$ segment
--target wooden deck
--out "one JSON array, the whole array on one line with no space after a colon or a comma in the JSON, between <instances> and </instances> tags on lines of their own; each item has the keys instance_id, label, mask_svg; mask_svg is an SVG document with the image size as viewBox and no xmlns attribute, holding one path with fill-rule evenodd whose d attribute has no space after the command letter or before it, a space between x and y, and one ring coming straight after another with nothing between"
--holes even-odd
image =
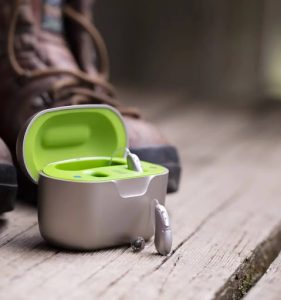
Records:
<instances>
[{"instance_id":1,"label":"wooden deck","mask_svg":"<svg viewBox=\"0 0 281 300\"><path fill-rule=\"evenodd\" d=\"M184 95L151 94L149 107L142 101L148 95L127 91L122 94L127 99L131 98L143 108L148 119L153 119L178 147L182 158L183 170L180 192L167 197L167 206L171 216L174 235L173 253L168 257L162 257L156 254L153 243L148 244L143 252L136 254L126 247L94 252L68 252L49 247L41 238L38 230L35 207L19 204L14 212L2 216L0 220L0 299L174 299L239 299L243 297L247 300L258 299L281 299L281 256L278 256L281 248L281 109L266 110L262 109L256 110L244 108L224 108L214 105L187 103Z\"/></svg>"}]
</instances>

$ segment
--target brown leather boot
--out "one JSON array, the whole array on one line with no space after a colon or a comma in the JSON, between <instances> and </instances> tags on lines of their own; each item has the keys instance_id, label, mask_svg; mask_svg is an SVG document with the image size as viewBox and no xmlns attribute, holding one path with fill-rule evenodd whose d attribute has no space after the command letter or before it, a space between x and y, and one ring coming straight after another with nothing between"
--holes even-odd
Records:
<instances>
[{"instance_id":1,"label":"brown leather boot","mask_svg":"<svg viewBox=\"0 0 281 300\"><path fill-rule=\"evenodd\" d=\"M1 138L0 141L0 214L5 212L10 211L14 208L14 204L17 192L17 182L16 171L12 161L11 155L7 147Z\"/></svg>"},{"instance_id":2,"label":"brown leather boot","mask_svg":"<svg viewBox=\"0 0 281 300\"><path fill-rule=\"evenodd\" d=\"M93 20L94 4L97 0L65 0L64 14L65 36L69 43L70 48L81 70L92 76L101 75L107 80L108 78L108 58L107 51L102 38L93 24ZM156 127L140 118L140 114L126 114L125 112L124 117L127 125L129 136L129 142L132 152L136 153L143 160L161 164L168 168L170 172L169 176L168 191L173 192L178 189L180 174L180 160L176 148L169 144ZM99 89L99 93L106 93L105 89Z\"/></svg>"},{"instance_id":3,"label":"brown leather boot","mask_svg":"<svg viewBox=\"0 0 281 300\"><path fill-rule=\"evenodd\" d=\"M0 88L1 104L0 135L5 139L14 156L16 139L20 128L30 116L42 109L66 105L89 103L104 103L116 107L126 118L129 136L130 147L144 159L164 164L172 171L169 184L169 190L173 191L177 189L180 168L176 149L168 145L156 129L151 125L140 119L138 112L134 109L125 107L115 99L115 90L108 81L108 64L107 53L102 38L94 27L80 14L70 6L65 6L62 11L62 0L2 0L2 6L0 12L0 27L2 31L0 43L0 74L2 81ZM78 35L82 27L94 41L97 67L81 53L83 48L76 50L72 48L74 56L70 50L64 36L65 26L62 21L62 12L72 21L72 28L77 28ZM34 187L20 176L20 180L24 180L20 187L34 191ZM80 61L79 56L87 61L87 66Z\"/></svg>"}]
</instances>

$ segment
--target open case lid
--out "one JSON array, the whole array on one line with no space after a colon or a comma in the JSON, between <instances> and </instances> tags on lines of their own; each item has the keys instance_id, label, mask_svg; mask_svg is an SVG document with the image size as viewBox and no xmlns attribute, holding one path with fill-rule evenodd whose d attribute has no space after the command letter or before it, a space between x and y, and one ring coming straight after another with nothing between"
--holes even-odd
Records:
<instances>
[{"instance_id":1,"label":"open case lid","mask_svg":"<svg viewBox=\"0 0 281 300\"><path fill-rule=\"evenodd\" d=\"M111 107L106 105L76 105L44 110L35 115L20 132L17 143L17 157L21 166L33 182L38 182L40 171L49 163L76 158L102 156L107 156L124 157L127 144L127 137L126 128L122 118L118 111Z\"/></svg>"}]
</instances>

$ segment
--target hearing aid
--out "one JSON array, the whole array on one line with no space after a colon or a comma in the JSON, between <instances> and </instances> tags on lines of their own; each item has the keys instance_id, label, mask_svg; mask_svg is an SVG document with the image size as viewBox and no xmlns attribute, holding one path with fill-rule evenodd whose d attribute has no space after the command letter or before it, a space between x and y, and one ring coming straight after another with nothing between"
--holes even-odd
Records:
<instances>
[{"instance_id":1,"label":"hearing aid","mask_svg":"<svg viewBox=\"0 0 281 300\"><path fill-rule=\"evenodd\" d=\"M154 241L156 249L158 253L164 256L168 255L171 251L172 245L172 232L170 224L169 216L165 207L159 203L158 199L154 199L155 205L155 239ZM131 153L127 147L126 153L128 169L133 170L139 172L143 172L141 164L139 157L135 154ZM132 244L132 248L134 252L141 251L145 246L140 247L136 247L134 242ZM138 239L135 240L138 241Z\"/></svg>"},{"instance_id":2,"label":"hearing aid","mask_svg":"<svg viewBox=\"0 0 281 300\"><path fill-rule=\"evenodd\" d=\"M167 256L171 252L172 246L172 232L170 224L169 216L165 207L159 203L158 199L154 199L155 207L155 228L154 241L155 247L157 251L160 255ZM131 247L134 252L139 252L143 250L145 246L145 241L143 237L140 236L131 241Z\"/></svg>"},{"instance_id":3,"label":"hearing aid","mask_svg":"<svg viewBox=\"0 0 281 300\"><path fill-rule=\"evenodd\" d=\"M169 216L166 209L163 205L159 204L158 200L154 199L155 205L155 237L154 241L156 249L158 253L164 256L168 255L171 251L172 247L172 232L170 224Z\"/></svg>"},{"instance_id":4,"label":"hearing aid","mask_svg":"<svg viewBox=\"0 0 281 300\"><path fill-rule=\"evenodd\" d=\"M126 150L126 157L127 161L128 169L131 170L139 172L143 172L143 171L139 157L135 154L131 153L129 149L127 147Z\"/></svg>"}]
</instances>

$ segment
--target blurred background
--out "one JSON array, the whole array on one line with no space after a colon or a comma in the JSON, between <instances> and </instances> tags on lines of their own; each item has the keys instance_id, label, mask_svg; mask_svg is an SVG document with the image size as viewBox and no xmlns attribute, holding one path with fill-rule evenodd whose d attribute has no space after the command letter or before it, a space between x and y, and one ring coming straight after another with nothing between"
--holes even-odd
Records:
<instances>
[{"instance_id":1,"label":"blurred background","mask_svg":"<svg viewBox=\"0 0 281 300\"><path fill-rule=\"evenodd\" d=\"M139 1L121 0L123 1L103 0L96 3L95 12L96 24L103 35L108 46L110 55L113 81L122 84L128 84L144 88L179 90L185 92L198 101L216 101L221 100L230 102L245 103L257 101L267 101L281 98L281 21L280 17L281 1L275 0L238 0L234 1L218 0L214 1L198 0L179 0L173 1L161 0Z\"/></svg>"}]
</instances>

